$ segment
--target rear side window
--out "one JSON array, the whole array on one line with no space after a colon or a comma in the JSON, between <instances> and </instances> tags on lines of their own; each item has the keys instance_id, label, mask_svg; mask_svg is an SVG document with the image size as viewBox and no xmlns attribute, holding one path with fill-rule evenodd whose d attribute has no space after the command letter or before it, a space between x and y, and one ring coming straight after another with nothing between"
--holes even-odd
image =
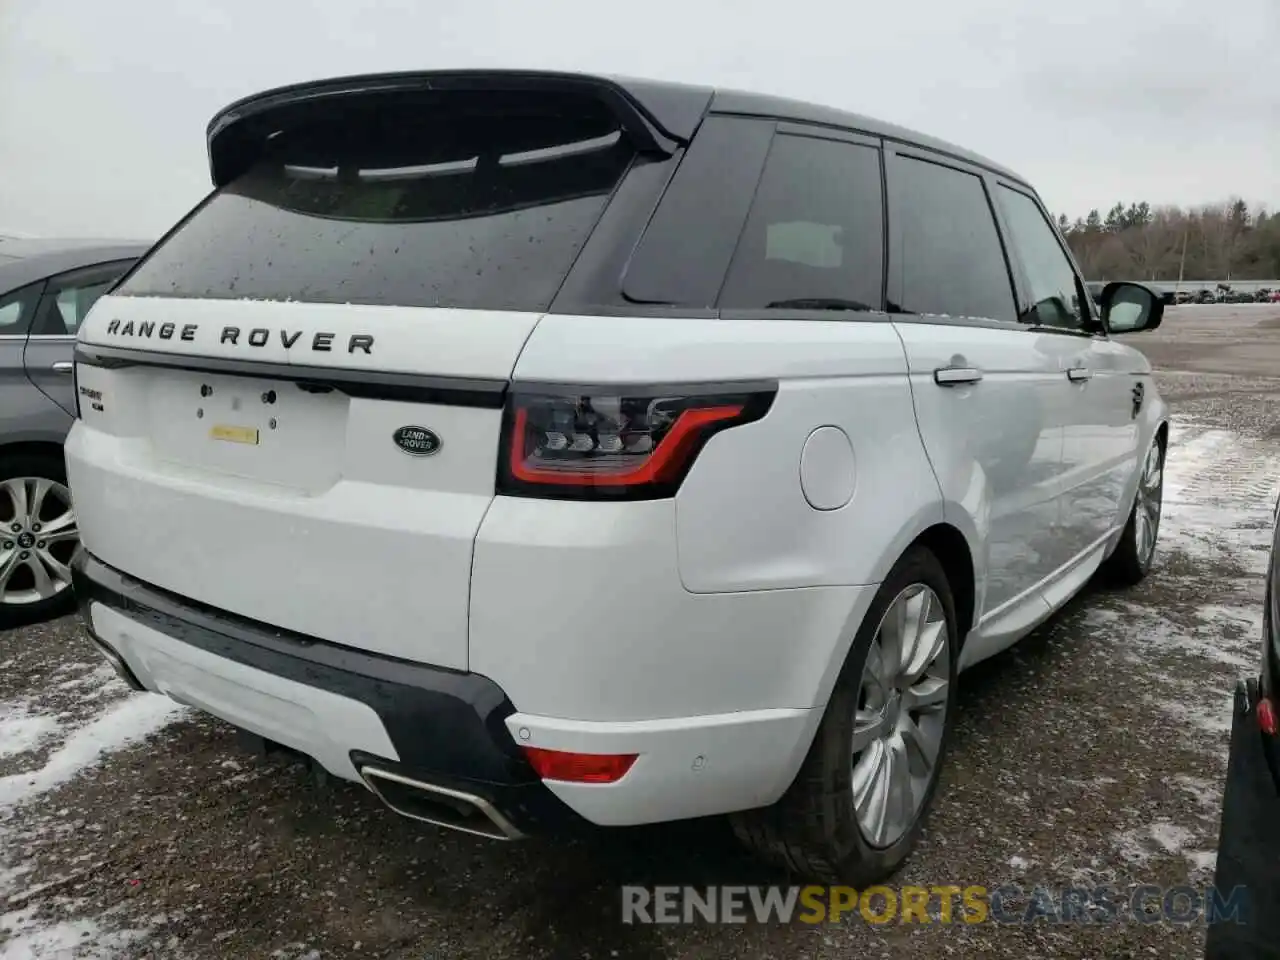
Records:
<instances>
[{"instance_id":1,"label":"rear side window","mask_svg":"<svg viewBox=\"0 0 1280 960\"><path fill-rule=\"evenodd\" d=\"M630 300L699 308L782 309L826 308L881 309L882 302L883 242L884 223L880 150L872 146L791 134L775 135L773 122L743 118L713 117L705 121L665 195L629 267L623 287Z\"/></svg>"},{"instance_id":2,"label":"rear side window","mask_svg":"<svg viewBox=\"0 0 1280 960\"><path fill-rule=\"evenodd\" d=\"M634 150L604 113L474 111L455 115L383 105L376 111L351 110L339 118L287 131L271 139L268 152L255 167L213 195L114 292L118 295L282 300L541 311L547 309L634 155Z\"/></svg>"},{"instance_id":3,"label":"rear side window","mask_svg":"<svg viewBox=\"0 0 1280 960\"><path fill-rule=\"evenodd\" d=\"M44 284L42 281L0 296L0 336L27 335Z\"/></svg>"},{"instance_id":4,"label":"rear side window","mask_svg":"<svg viewBox=\"0 0 1280 960\"><path fill-rule=\"evenodd\" d=\"M978 176L942 165L899 155L890 167L889 184L890 220L890 309L896 312L945 315L1016 322L1017 312L1011 280L993 214L982 180Z\"/></svg>"},{"instance_id":5,"label":"rear side window","mask_svg":"<svg viewBox=\"0 0 1280 960\"><path fill-rule=\"evenodd\" d=\"M844 142L796 136L779 136L774 142L717 304L725 308L767 308L805 305L879 310L882 304L883 222L880 154L877 148Z\"/></svg>"}]
</instances>

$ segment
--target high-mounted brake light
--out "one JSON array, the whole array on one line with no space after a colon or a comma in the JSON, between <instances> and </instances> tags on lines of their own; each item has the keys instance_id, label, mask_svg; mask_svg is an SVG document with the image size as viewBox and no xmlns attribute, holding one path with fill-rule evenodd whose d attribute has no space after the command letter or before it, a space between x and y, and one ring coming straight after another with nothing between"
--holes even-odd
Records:
<instances>
[{"instance_id":1,"label":"high-mounted brake light","mask_svg":"<svg viewBox=\"0 0 1280 960\"><path fill-rule=\"evenodd\" d=\"M638 754L587 754L530 747L522 748L538 776L544 779L582 783L613 783L621 779L630 769L637 758Z\"/></svg>"},{"instance_id":2,"label":"high-mounted brake light","mask_svg":"<svg viewBox=\"0 0 1280 960\"><path fill-rule=\"evenodd\" d=\"M577 499L652 499L673 496L707 438L720 431L760 419L769 409L776 387L771 384L723 388L710 393L704 388L629 388L624 392L589 391L575 392L514 391L508 405L500 462L499 491L506 494Z\"/></svg>"}]
</instances>

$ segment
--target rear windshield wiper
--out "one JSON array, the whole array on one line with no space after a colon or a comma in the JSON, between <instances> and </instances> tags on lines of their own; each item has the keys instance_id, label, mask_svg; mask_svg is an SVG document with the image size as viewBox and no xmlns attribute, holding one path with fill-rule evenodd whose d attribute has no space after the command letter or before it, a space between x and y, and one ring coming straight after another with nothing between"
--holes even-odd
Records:
<instances>
[{"instance_id":1,"label":"rear windshield wiper","mask_svg":"<svg viewBox=\"0 0 1280 960\"><path fill-rule=\"evenodd\" d=\"M850 299L813 297L814 298L796 298L774 301L767 304L767 308L772 308L806 310L829 310L872 311L878 309L862 302Z\"/></svg>"}]
</instances>

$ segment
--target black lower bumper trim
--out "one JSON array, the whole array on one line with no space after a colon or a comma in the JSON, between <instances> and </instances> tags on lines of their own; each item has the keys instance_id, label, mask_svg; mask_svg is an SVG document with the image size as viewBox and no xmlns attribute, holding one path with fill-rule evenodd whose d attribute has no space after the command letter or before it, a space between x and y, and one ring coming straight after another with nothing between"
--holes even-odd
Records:
<instances>
[{"instance_id":1,"label":"black lower bumper trim","mask_svg":"<svg viewBox=\"0 0 1280 960\"><path fill-rule=\"evenodd\" d=\"M89 625L88 605L98 603L166 636L232 661L366 704L379 716L401 760L353 753L353 757L419 780L483 797L526 833L579 825L582 820L547 789L522 754L503 722L515 709L499 686L482 675L437 668L372 653L279 629L189 600L139 581L111 567L82 549L72 564L74 590Z\"/></svg>"}]
</instances>

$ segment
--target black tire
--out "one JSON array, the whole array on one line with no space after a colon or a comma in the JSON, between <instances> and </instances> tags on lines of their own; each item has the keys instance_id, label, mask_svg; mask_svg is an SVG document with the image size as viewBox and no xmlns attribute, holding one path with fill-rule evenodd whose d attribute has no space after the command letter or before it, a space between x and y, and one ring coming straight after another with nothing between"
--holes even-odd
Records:
<instances>
[{"instance_id":1,"label":"black tire","mask_svg":"<svg viewBox=\"0 0 1280 960\"><path fill-rule=\"evenodd\" d=\"M1159 523L1162 512L1163 474L1165 463L1165 444L1158 435L1152 442L1159 450L1160 482L1155 494L1160 508L1152 538L1151 548L1144 553L1138 542L1137 523L1137 512L1140 508L1139 497L1135 492L1135 499L1119 541L1112 553L1102 564L1098 573L1099 580L1109 586L1123 588L1135 586L1145 578L1150 570L1158 543ZM1142 471L1147 461L1144 456ZM1143 480L1140 472L1139 483Z\"/></svg>"},{"instance_id":2,"label":"black tire","mask_svg":"<svg viewBox=\"0 0 1280 960\"><path fill-rule=\"evenodd\" d=\"M34 477L52 480L65 486L67 482L64 462L60 454L23 452L12 454L0 454L0 484L16 477ZM68 587L51 597L30 603L6 604L0 597L0 629L40 622L71 612L74 608L74 592ZM0 519L8 518L11 505L7 496L0 492ZM9 532L7 526L0 530L0 552L3 552L4 533Z\"/></svg>"},{"instance_id":3,"label":"black tire","mask_svg":"<svg viewBox=\"0 0 1280 960\"><path fill-rule=\"evenodd\" d=\"M775 805L730 816L737 838L760 857L813 881L848 884L860 889L891 878L914 849L934 799L953 724L958 638L953 596L942 565L929 549L916 545L902 556L880 587L856 635L806 759L789 789ZM919 582L931 587L943 605L950 648L950 696L946 705L942 738L932 776L914 823L895 844L881 849L868 844L858 824L851 783L853 766L852 733L864 666L884 614L898 595L906 588Z\"/></svg>"}]
</instances>

